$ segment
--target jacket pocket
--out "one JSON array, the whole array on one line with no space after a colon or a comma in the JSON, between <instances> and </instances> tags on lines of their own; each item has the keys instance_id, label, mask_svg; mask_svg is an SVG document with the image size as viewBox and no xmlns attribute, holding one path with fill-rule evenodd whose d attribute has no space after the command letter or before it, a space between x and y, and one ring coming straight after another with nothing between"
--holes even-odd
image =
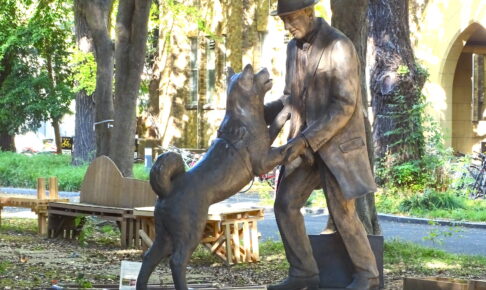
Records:
<instances>
[{"instance_id":1,"label":"jacket pocket","mask_svg":"<svg viewBox=\"0 0 486 290\"><path fill-rule=\"evenodd\" d=\"M342 152L345 153L358 149L365 146L364 140L360 137L356 137L358 138L355 138L340 144L339 147Z\"/></svg>"}]
</instances>

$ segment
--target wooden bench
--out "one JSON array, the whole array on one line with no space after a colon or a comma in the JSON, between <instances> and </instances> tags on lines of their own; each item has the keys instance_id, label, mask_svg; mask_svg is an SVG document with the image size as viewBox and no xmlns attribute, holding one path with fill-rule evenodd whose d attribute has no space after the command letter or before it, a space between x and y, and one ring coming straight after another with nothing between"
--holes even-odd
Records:
<instances>
[{"instance_id":1,"label":"wooden bench","mask_svg":"<svg viewBox=\"0 0 486 290\"><path fill-rule=\"evenodd\" d=\"M43 235L47 234L47 210L49 202L69 201L69 199L60 199L58 189L57 177L49 177L49 194L46 195L46 178L38 178L37 192L37 196L19 195L4 193L0 193L0 226L1 224L1 212L4 207L12 207L29 208L38 215L38 232Z\"/></svg>"},{"instance_id":2,"label":"wooden bench","mask_svg":"<svg viewBox=\"0 0 486 290\"><path fill-rule=\"evenodd\" d=\"M71 203L51 202L48 206L49 221L48 228L48 238L58 238L73 239L77 237L82 229L83 223L77 223L76 218L88 216L96 216L102 219L116 222L120 230L120 243L123 248L133 246L134 242L134 221L132 213L132 209L128 208L111 207L82 203Z\"/></svg>"},{"instance_id":3,"label":"wooden bench","mask_svg":"<svg viewBox=\"0 0 486 290\"><path fill-rule=\"evenodd\" d=\"M260 260L259 253L257 221L263 220L263 208L245 208L237 209L229 208L219 209L215 207L210 207L208 218L201 243L227 264L235 264L245 262L255 262ZM133 215L135 219L135 223L136 235L140 237L134 247L146 249L151 246L152 242L155 237L154 214L154 207L142 207L133 209Z\"/></svg>"},{"instance_id":4,"label":"wooden bench","mask_svg":"<svg viewBox=\"0 0 486 290\"><path fill-rule=\"evenodd\" d=\"M122 247L129 247L134 245L136 239L134 229L133 207L137 207L153 205L156 199L156 195L152 190L148 181L124 177L111 159L105 156L102 156L95 159L88 168L81 187L79 203L59 202L49 203L47 211L49 216L48 233L51 238L59 237L72 239L76 237L82 229L82 225L76 225L75 221L76 217L95 216L105 220L116 221L120 229L121 236L120 237Z\"/></svg>"}]
</instances>

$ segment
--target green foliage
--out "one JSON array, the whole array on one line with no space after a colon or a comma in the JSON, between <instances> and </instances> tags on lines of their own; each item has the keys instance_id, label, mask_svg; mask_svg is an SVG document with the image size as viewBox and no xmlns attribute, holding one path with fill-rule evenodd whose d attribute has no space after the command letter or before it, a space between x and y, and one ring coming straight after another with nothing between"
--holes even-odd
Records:
<instances>
[{"instance_id":1,"label":"green foliage","mask_svg":"<svg viewBox=\"0 0 486 290\"><path fill-rule=\"evenodd\" d=\"M445 146L444 141L443 134L438 123L429 115L426 112L427 107L424 96L422 96L419 103L414 105L410 112L406 114L411 123L421 124L421 129L414 131L390 146L394 146L402 143L411 144L424 148L420 153L418 159L411 158L406 161L393 155L386 156L384 160L377 162L376 174L379 181L384 187L386 191L393 192L408 192L423 193L427 188L439 191L446 191L454 181L452 177L454 168L452 166L454 158L452 149ZM388 135L410 132L402 127L392 132L387 132ZM397 154L413 156L417 156L406 152L401 152ZM412 151L417 149L409 148Z\"/></svg>"},{"instance_id":2,"label":"green foliage","mask_svg":"<svg viewBox=\"0 0 486 290\"><path fill-rule=\"evenodd\" d=\"M2 218L1 231L8 231L16 233L22 233L37 234L38 225L37 224L37 220L33 219L22 219L6 218Z\"/></svg>"},{"instance_id":3,"label":"green foliage","mask_svg":"<svg viewBox=\"0 0 486 290\"><path fill-rule=\"evenodd\" d=\"M328 14L328 12L322 2L320 3L319 3L314 6L315 8L315 15L318 17L325 18L323 19L328 19L331 17Z\"/></svg>"},{"instance_id":4,"label":"green foliage","mask_svg":"<svg viewBox=\"0 0 486 290\"><path fill-rule=\"evenodd\" d=\"M445 229L441 227L435 227L430 231L428 235L423 238L423 240L427 240L430 241L435 244L439 245L443 245L445 237L446 238L448 238L453 236L454 235L464 231L461 227L457 227L451 226L452 227L445 228ZM438 223L434 221L429 221L429 225L436 226L438 225Z\"/></svg>"},{"instance_id":5,"label":"green foliage","mask_svg":"<svg viewBox=\"0 0 486 290\"><path fill-rule=\"evenodd\" d=\"M96 88L96 77L97 65L93 54L80 51L76 49L72 54L71 62L73 74L72 73L71 79L75 85L74 92L78 92L84 90L88 96L89 95L93 94Z\"/></svg>"},{"instance_id":6,"label":"green foliage","mask_svg":"<svg viewBox=\"0 0 486 290\"><path fill-rule=\"evenodd\" d=\"M85 277L84 273L78 273L78 274L75 280L78 287L81 288L92 288L93 286L91 282L85 278Z\"/></svg>"},{"instance_id":7,"label":"green foliage","mask_svg":"<svg viewBox=\"0 0 486 290\"><path fill-rule=\"evenodd\" d=\"M134 178L144 180L148 180L149 178L149 170L146 169L144 165L145 164L134 164L133 171Z\"/></svg>"},{"instance_id":8,"label":"green foliage","mask_svg":"<svg viewBox=\"0 0 486 290\"><path fill-rule=\"evenodd\" d=\"M406 75L411 72L410 71L409 67L405 65L399 65L398 70L397 68L397 73L400 75Z\"/></svg>"},{"instance_id":9,"label":"green foliage","mask_svg":"<svg viewBox=\"0 0 486 290\"><path fill-rule=\"evenodd\" d=\"M3 186L26 188L36 188L37 184L37 178L54 176L58 177L59 189L63 191L79 191L83 179L87 169L87 165L76 167L70 165L71 159L70 155L41 154L30 156L8 152L0 152L0 184Z\"/></svg>"},{"instance_id":10,"label":"green foliage","mask_svg":"<svg viewBox=\"0 0 486 290\"><path fill-rule=\"evenodd\" d=\"M320 190L314 190L311 194L306 202L305 206L308 207L316 207L323 208L327 207L327 203L322 189L318 189Z\"/></svg>"},{"instance_id":11,"label":"green foliage","mask_svg":"<svg viewBox=\"0 0 486 290\"><path fill-rule=\"evenodd\" d=\"M115 245L119 243L120 232L118 228L111 224L102 224L104 223L96 224L100 221L98 218L89 216L77 216L75 219L75 226L81 229L77 238L81 246L87 246L89 242L93 242L100 243L106 245Z\"/></svg>"},{"instance_id":12,"label":"green foliage","mask_svg":"<svg viewBox=\"0 0 486 290\"><path fill-rule=\"evenodd\" d=\"M80 166L71 166L71 155L39 154L31 156L9 152L0 152L0 186L8 187L31 188L36 188L37 184L37 178L54 176L58 177L59 187L60 191L79 191L88 166L88 164ZM134 164L134 172L135 178L139 179L148 180L148 173L145 169L143 164Z\"/></svg>"},{"instance_id":13,"label":"green foliage","mask_svg":"<svg viewBox=\"0 0 486 290\"><path fill-rule=\"evenodd\" d=\"M448 277L459 276L469 276L473 273L483 273L486 266L486 258L481 256L459 255L447 253L443 251L397 240L393 240L385 243L385 249L384 262L387 273L391 274L398 273L412 272L423 275L436 275L439 273Z\"/></svg>"},{"instance_id":14,"label":"green foliage","mask_svg":"<svg viewBox=\"0 0 486 290\"><path fill-rule=\"evenodd\" d=\"M447 192L439 192L432 190L426 190L424 194L416 194L402 200L399 205L399 209L404 212L409 212L415 209L428 210L441 209L450 210L462 208L463 209L466 207L463 199L459 197L454 194Z\"/></svg>"},{"instance_id":15,"label":"green foliage","mask_svg":"<svg viewBox=\"0 0 486 290\"><path fill-rule=\"evenodd\" d=\"M87 242L88 236L92 235L93 231L94 231L93 227L91 223L86 223L86 217L82 216L76 216L74 220L75 226L76 228L80 228L80 230L79 234L77 238L79 242L82 246L86 246L88 244Z\"/></svg>"},{"instance_id":16,"label":"green foliage","mask_svg":"<svg viewBox=\"0 0 486 290\"><path fill-rule=\"evenodd\" d=\"M70 72L68 65L68 48L72 42L72 24L69 20L69 15L72 10L71 6L60 0L38 1L12 1L2 1L0 8L0 77L0 128L11 135L38 127L40 122L50 119L59 119L65 114L69 112L69 105L73 97L71 89Z\"/></svg>"},{"instance_id":17,"label":"green foliage","mask_svg":"<svg viewBox=\"0 0 486 290\"><path fill-rule=\"evenodd\" d=\"M8 261L0 261L0 274L2 274L8 271L8 270L12 265L12 263Z\"/></svg>"},{"instance_id":18,"label":"green foliage","mask_svg":"<svg viewBox=\"0 0 486 290\"><path fill-rule=\"evenodd\" d=\"M36 74L34 65L36 65L36 59L31 57L27 53L20 58L10 63L10 73L6 75L4 81L0 85L0 125L3 131L11 134L15 134L39 127L41 121L46 120L44 104L40 101L39 96L43 90L48 84L48 76L44 73Z\"/></svg>"},{"instance_id":19,"label":"green foliage","mask_svg":"<svg viewBox=\"0 0 486 290\"><path fill-rule=\"evenodd\" d=\"M283 244L280 242L276 242L271 240L267 240L261 243L260 244L260 253L265 256L278 255L285 255Z\"/></svg>"},{"instance_id":20,"label":"green foliage","mask_svg":"<svg viewBox=\"0 0 486 290\"><path fill-rule=\"evenodd\" d=\"M378 212L404 215L436 219L435 218L462 221L471 221L486 222L486 200L471 200L462 195L458 195L454 192L449 191L444 193L440 192L433 192L431 195L436 197L424 198L422 194L403 194L386 192L376 194L376 204ZM442 194L446 197L441 197Z\"/></svg>"}]
</instances>

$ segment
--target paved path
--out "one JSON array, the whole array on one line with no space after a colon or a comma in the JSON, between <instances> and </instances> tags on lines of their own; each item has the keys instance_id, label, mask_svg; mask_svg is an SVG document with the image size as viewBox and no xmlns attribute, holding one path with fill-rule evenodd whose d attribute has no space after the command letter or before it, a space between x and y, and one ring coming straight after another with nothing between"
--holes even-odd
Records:
<instances>
[{"instance_id":1,"label":"paved path","mask_svg":"<svg viewBox=\"0 0 486 290\"><path fill-rule=\"evenodd\" d=\"M479 255L486 255L486 229L481 229L458 227L439 226L394 222L380 219L380 223L386 240L398 239L415 243L426 246L442 249L452 253ZM280 240L274 214L272 213L267 213L264 220L259 222L258 226L264 240L269 239L276 240ZM327 222L328 215L323 214L305 214L305 221L308 234L319 234ZM423 239L433 233L439 233L438 241L442 241L442 245ZM448 233L453 233L449 238Z\"/></svg>"},{"instance_id":2,"label":"paved path","mask_svg":"<svg viewBox=\"0 0 486 290\"><path fill-rule=\"evenodd\" d=\"M482 255L486 256L486 229L444 226L391 221L380 218L382 229L386 240L397 239L408 241L426 246L443 249L449 252L465 254ZM262 239L280 240L280 237L273 212L269 209L265 214L265 219L258 223L259 230L262 234ZM327 214L305 214L305 221L308 234L319 234L327 223ZM258 197L254 194L248 195L242 194L238 194L221 203L228 206L251 207L258 203ZM20 208L5 208L2 216L16 216L35 217L35 214ZM35 195L37 191L30 189L22 189L0 188L0 192L4 192ZM79 192L60 192L60 196L69 198L72 201L79 201ZM429 240L423 239L432 235L430 234L439 234L435 243Z\"/></svg>"}]
</instances>

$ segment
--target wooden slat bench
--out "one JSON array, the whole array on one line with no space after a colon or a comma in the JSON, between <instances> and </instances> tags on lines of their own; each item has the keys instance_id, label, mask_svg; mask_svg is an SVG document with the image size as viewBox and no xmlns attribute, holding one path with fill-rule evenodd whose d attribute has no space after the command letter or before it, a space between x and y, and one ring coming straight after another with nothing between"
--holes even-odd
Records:
<instances>
[{"instance_id":1,"label":"wooden slat bench","mask_svg":"<svg viewBox=\"0 0 486 290\"><path fill-rule=\"evenodd\" d=\"M153 205L156 199L156 195L152 190L148 181L139 180L132 178L123 177L121 173L112 160L104 155L95 159L88 168L81 187L79 203L60 202L50 203L47 210L49 217L48 229L49 237L74 238L79 234L82 228L82 224L77 226L75 224L75 217L94 216L111 221L116 221L120 229L121 234L120 238L122 248L134 246L135 240L140 237L136 236L133 212L133 207L139 207Z\"/></svg>"},{"instance_id":2,"label":"wooden slat bench","mask_svg":"<svg viewBox=\"0 0 486 290\"><path fill-rule=\"evenodd\" d=\"M29 208L38 215L38 232L43 235L47 235L47 222L48 202L66 202L70 199L63 199L59 198L57 178L52 176L49 180L49 195L46 195L45 187L46 185L45 178L38 178L37 196L19 195L4 193L0 193L0 225L1 223L1 212L4 207L12 207Z\"/></svg>"},{"instance_id":3,"label":"wooden slat bench","mask_svg":"<svg viewBox=\"0 0 486 290\"><path fill-rule=\"evenodd\" d=\"M117 223L120 229L120 238L121 246L125 248L133 245L134 235L134 220L131 208L109 207L83 203L50 202L48 206L49 221L48 226L48 238L60 238L73 239L78 235L82 228L82 224L77 226L75 221L76 217L95 216L105 220L118 222Z\"/></svg>"},{"instance_id":4,"label":"wooden slat bench","mask_svg":"<svg viewBox=\"0 0 486 290\"><path fill-rule=\"evenodd\" d=\"M243 208L239 209L210 207L208 215L208 219L201 243L227 264L235 264L245 262L255 262L260 260L259 253L257 222L263 219L263 208ZM135 219L135 228L138 233L139 239L136 239L135 247L145 249L151 246L155 235L154 219L153 215L154 207L142 207L133 209L133 215Z\"/></svg>"}]
</instances>

